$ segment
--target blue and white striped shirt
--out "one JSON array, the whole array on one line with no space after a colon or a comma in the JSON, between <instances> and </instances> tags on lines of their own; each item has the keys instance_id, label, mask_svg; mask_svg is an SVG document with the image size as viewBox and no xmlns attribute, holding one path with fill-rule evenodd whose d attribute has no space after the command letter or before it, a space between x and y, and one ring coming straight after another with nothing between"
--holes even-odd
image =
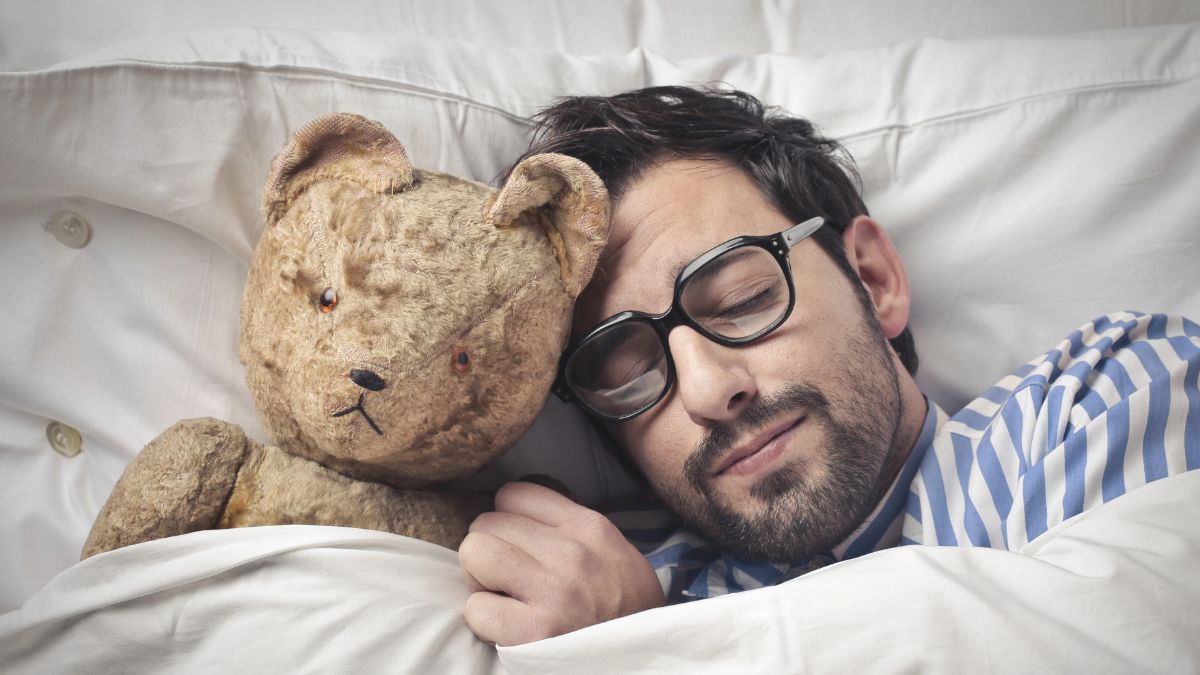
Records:
<instances>
[{"instance_id":1,"label":"blue and white striped shirt","mask_svg":"<svg viewBox=\"0 0 1200 675\"><path fill-rule=\"evenodd\" d=\"M1102 317L1078 329L1050 351L1018 368L950 418L931 401L922 431L898 477L871 515L841 544L828 553L788 565L750 561L717 549L700 536L681 527L673 515L660 508L612 515L614 520L655 567L670 603L778 584L821 566L901 544L980 546L1018 551L1057 524L1157 479L1200 468L1200 326L1182 317L1125 312Z\"/></svg>"}]
</instances>

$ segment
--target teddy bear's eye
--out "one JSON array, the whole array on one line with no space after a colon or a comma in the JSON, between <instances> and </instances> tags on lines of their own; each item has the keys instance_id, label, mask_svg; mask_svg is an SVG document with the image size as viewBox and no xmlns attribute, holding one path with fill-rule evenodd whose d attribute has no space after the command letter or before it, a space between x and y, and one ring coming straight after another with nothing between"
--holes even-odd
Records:
<instances>
[{"instance_id":1,"label":"teddy bear's eye","mask_svg":"<svg viewBox=\"0 0 1200 675\"><path fill-rule=\"evenodd\" d=\"M324 313L332 312L338 303L338 299L336 291L331 287L326 287L319 298L319 303L320 311Z\"/></svg>"},{"instance_id":2,"label":"teddy bear's eye","mask_svg":"<svg viewBox=\"0 0 1200 675\"><path fill-rule=\"evenodd\" d=\"M461 346L455 346L452 353L452 363L455 370L461 374L465 374L470 369L470 359L467 350Z\"/></svg>"}]
</instances>

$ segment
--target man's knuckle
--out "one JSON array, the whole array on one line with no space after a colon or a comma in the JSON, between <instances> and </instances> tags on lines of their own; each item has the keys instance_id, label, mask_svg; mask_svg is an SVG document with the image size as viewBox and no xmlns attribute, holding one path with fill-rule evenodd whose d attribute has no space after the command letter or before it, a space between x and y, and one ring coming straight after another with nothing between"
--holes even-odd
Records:
<instances>
[{"instance_id":1,"label":"man's knuckle","mask_svg":"<svg viewBox=\"0 0 1200 675\"><path fill-rule=\"evenodd\" d=\"M501 512L510 510L515 503L527 498L529 494L529 489L533 486L519 482L509 482L499 488L493 498L496 510Z\"/></svg>"},{"instance_id":2,"label":"man's knuckle","mask_svg":"<svg viewBox=\"0 0 1200 675\"><path fill-rule=\"evenodd\" d=\"M458 554L461 566L467 567L484 558L484 550L486 546L486 536L478 532L469 532L464 538L460 544L458 550Z\"/></svg>"},{"instance_id":3,"label":"man's knuckle","mask_svg":"<svg viewBox=\"0 0 1200 675\"><path fill-rule=\"evenodd\" d=\"M617 532L615 526L605 516L595 511L589 510L579 516L578 527L590 537L600 539L609 539L613 533Z\"/></svg>"},{"instance_id":4,"label":"man's knuckle","mask_svg":"<svg viewBox=\"0 0 1200 675\"><path fill-rule=\"evenodd\" d=\"M486 517L488 513L483 513L474 518L468 526L467 530L468 534L481 530L486 528L488 520Z\"/></svg>"},{"instance_id":5,"label":"man's knuckle","mask_svg":"<svg viewBox=\"0 0 1200 675\"><path fill-rule=\"evenodd\" d=\"M559 552L560 559L564 561L569 568L573 569L577 569L588 565L591 554L589 547L581 542L574 539L566 539L561 544Z\"/></svg>"},{"instance_id":6,"label":"man's knuckle","mask_svg":"<svg viewBox=\"0 0 1200 675\"><path fill-rule=\"evenodd\" d=\"M501 486L496 492L493 499L498 503L503 499L512 494L514 490L519 489L519 487L516 483L510 482Z\"/></svg>"}]
</instances>

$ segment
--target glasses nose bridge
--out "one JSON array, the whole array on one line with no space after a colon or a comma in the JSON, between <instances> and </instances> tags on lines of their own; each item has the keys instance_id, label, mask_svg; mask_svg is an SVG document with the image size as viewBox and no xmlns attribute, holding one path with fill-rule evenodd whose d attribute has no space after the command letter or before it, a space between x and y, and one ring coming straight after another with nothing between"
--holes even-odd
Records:
<instances>
[{"instance_id":1,"label":"glasses nose bridge","mask_svg":"<svg viewBox=\"0 0 1200 675\"><path fill-rule=\"evenodd\" d=\"M669 360L673 361L669 344L669 335L676 327L683 326L691 328L710 341L716 342L707 332L698 328L695 324L686 314L681 305L681 300L678 294L674 297L672 304L665 313L657 316L648 317L658 336L664 353Z\"/></svg>"},{"instance_id":2,"label":"glasses nose bridge","mask_svg":"<svg viewBox=\"0 0 1200 675\"><path fill-rule=\"evenodd\" d=\"M676 297L665 313L657 316L651 317L652 322L661 335L665 336L676 327L685 324L684 313L680 305L679 299Z\"/></svg>"}]
</instances>

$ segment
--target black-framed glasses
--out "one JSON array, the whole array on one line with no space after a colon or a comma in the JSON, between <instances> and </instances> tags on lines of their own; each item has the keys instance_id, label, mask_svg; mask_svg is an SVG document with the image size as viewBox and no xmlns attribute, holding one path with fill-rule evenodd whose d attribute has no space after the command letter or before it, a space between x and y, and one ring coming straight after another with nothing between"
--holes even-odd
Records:
<instances>
[{"instance_id":1,"label":"black-framed glasses","mask_svg":"<svg viewBox=\"0 0 1200 675\"><path fill-rule=\"evenodd\" d=\"M553 390L563 401L576 401L588 412L607 421L623 421L641 414L661 401L674 383L675 369L668 345L668 334L676 327L685 324L712 341L725 346L742 345L764 337L784 323L795 305L795 292L788 254L794 246L815 232L825 223L817 216L771 236L741 236L718 245L686 265L676 279L672 304L664 313L655 315L636 311L624 311L604 320L564 353Z\"/></svg>"}]
</instances>

